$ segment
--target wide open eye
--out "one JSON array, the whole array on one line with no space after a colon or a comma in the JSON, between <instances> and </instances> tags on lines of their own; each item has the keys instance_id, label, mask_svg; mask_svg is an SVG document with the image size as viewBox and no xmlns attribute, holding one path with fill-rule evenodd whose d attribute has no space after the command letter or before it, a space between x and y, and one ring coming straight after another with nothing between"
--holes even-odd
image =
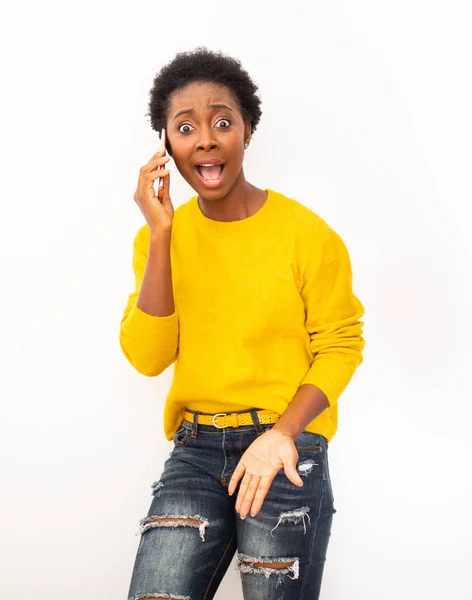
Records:
<instances>
[{"instance_id":1,"label":"wide open eye","mask_svg":"<svg viewBox=\"0 0 472 600\"><path fill-rule=\"evenodd\" d=\"M190 133L188 132L192 129L183 130L182 128L186 127L187 128L192 128L192 126L191 125L187 123L184 123L179 126L179 131L182 133Z\"/></svg>"},{"instance_id":2,"label":"wide open eye","mask_svg":"<svg viewBox=\"0 0 472 600\"><path fill-rule=\"evenodd\" d=\"M216 127L219 128L228 128L231 124L231 123L228 119L224 118L225 119L221 119L217 122L217 126L219 123L226 122L227 124L229 124L223 127Z\"/></svg>"}]
</instances>

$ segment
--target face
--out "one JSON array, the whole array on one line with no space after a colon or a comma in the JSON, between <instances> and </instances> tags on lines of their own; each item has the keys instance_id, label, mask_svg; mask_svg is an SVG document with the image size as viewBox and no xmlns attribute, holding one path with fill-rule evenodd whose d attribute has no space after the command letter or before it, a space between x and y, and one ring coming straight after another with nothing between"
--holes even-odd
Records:
<instances>
[{"instance_id":1,"label":"face","mask_svg":"<svg viewBox=\"0 0 472 600\"><path fill-rule=\"evenodd\" d=\"M218 84L203 82L194 82L175 92L170 98L167 121L167 138L172 150L172 156L181 175L198 194L206 198L217 199L226 196L242 173L242 163L244 155L244 145L249 141L251 129L249 123L245 124L238 105L228 88Z\"/></svg>"}]
</instances>

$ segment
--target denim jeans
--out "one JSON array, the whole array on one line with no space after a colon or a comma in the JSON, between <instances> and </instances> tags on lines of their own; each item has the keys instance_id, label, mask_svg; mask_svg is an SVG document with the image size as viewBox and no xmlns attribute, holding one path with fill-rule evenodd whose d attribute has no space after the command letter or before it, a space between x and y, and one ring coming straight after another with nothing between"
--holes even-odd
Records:
<instances>
[{"instance_id":1,"label":"denim jeans","mask_svg":"<svg viewBox=\"0 0 472 600\"><path fill-rule=\"evenodd\" d=\"M160 479L151 485L153 497L147 516L140 521L140 537L127 600L155 597L183 600L211 600L237 551L235 565L241 580L244 600L318 600L333 517L335 510L328 464L328 442L324 436L303 430L295 442L298 453L297 470L305 483L301 488L293 484L281 469L274 478L260 510L255 517L241 518L234 509L241 481L231 497L227 490L231 477L242 455L255 439L274 425L260 425L255 408L251 412L254 424L224 429L183 420L173 438L174 448L165 463Z\"/></svg>"}]
</instances>

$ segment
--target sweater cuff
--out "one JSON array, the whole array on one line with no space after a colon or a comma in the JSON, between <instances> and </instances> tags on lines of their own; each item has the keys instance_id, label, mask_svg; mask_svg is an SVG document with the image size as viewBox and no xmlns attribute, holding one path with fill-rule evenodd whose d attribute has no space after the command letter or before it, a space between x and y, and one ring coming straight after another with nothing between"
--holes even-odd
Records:
<instances>
[{"instance_id":1,"label":"sweater cuff","mask_svg":"<svg viewBox=\"0 0 472 600\"><path fill-rule=\"evenodd\" d=\"M122 331L126 336L130 338L135 342L142 340L146 340L157 337L164 342L168 339L173 339L175 331L176 323L178 319L176 310L172 315L162 316L155 316L144 312L135 304L134 304L122 325Z\"/></svg>"},{"instance_id":2,"label":"sweater cuff","mask_svg":"<svg viewBox=\"0 0 472 600\"><path fill-rule=\"evenodd\" d=\"M300 385L307 384L312 384L322 390L326 395L330 406L334 405L352 378L353 372L351 369L347 370L340 370L339 363L330 365L326 360L319 359L315 361Z\"/></svg>"}]
</instances>

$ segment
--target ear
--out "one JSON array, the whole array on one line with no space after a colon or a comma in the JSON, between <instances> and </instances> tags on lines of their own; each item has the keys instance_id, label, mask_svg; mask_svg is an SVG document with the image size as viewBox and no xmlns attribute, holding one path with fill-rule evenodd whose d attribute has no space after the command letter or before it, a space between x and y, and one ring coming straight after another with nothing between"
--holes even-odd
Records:
<instances>
[{"instance_id":1,"label":"ear","mask_svg":"<svg viewBox=\"0 0 472 600\"><path fill-rule=\"evenodd\" d=\"M245 124L244 133L244 144L249 144L251 137L252 130L250 121Z\"/></svg>"},{"instance_id":2,"label":"ear","mask_svg":"<svg viewBox=\"0 0 472 600\"><path fill-rule=\"evenodd\" d=\"M166 135L166 150L169 156L172 158L172 148L169 140L168 129L168 123L167 116L166 116L164 121L165 125Z\"/></svg>"},{"instance_id":3,"label":"ear","mask_svg":"<svg viewBox=\"0 0 472 600\"><path fill-rule=\"evenodd\" d=\"M169 156L172 157L172 148L167 134L166 137L166 150ZM167 128L166 131L167 133Z\"/></svg>"}]
</instances>

